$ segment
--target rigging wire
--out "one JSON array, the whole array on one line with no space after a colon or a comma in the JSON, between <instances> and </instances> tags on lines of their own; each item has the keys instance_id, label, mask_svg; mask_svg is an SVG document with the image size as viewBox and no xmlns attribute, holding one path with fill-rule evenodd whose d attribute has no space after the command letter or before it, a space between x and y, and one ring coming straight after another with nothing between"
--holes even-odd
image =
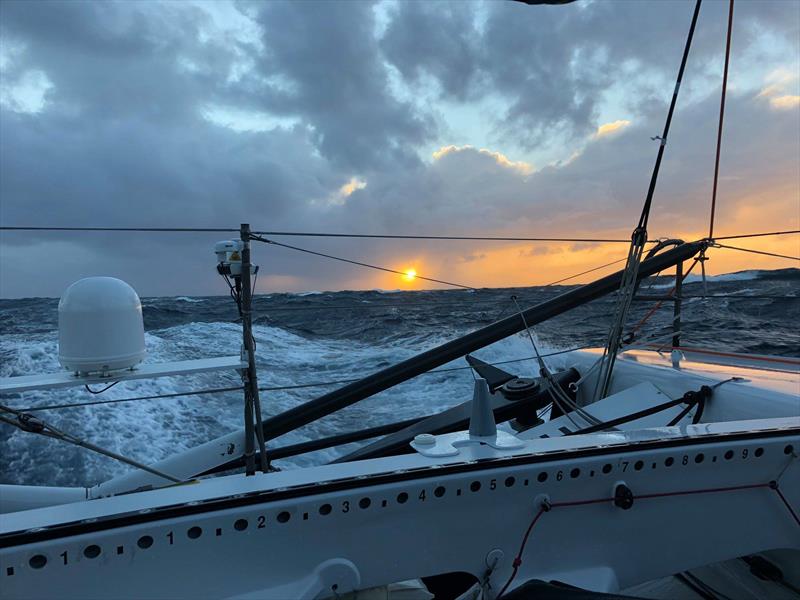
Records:
<instances>
[{"instance_id":1,"label":"rigging wire","mask_svg":"<svg viewBox=\"0 0 800 600\"><path fill-rule=\"evenodd\" d=\"M590 424L598 424L601 422L572 401L566 394L555 380L540 354L534 341L532 333L522 310L517 301L516 296L512 296L511 298L525 327L526 333L535 353L539 367L539 374L545 380L548 392L554 402L573 425L579 427L572 417L571 412L575 412ZM570 407L572 411L565 410Z\"/></svg>"},{"instance_id":2,"label":"rigging wire","mask_svg":"<svg viewBox=\"0 0 800 600\"><path fill-rule=\"evenodd\" d=\"M715 243L714 246L715 247L734 250L769 256L788 259L796 261L800 261L800 257L793 256L774 253L758 250L738 247Z\"/></svg>"},{"instance_id":3,"label":"rigging wire","mask_svg":"<svg viewBox=\"0 0 800 600\"><path fill-rule=\"evenodd\" d=\"M12 409L22 412L32 412L91 406L173 398L198 395L222 393L243 390L242 386L219 388L143 396L128 398L70 403L40 406L20 407L15 407ZM325 387L350 383L358 381L358 378L345 379L281 386L266 386L258 387L259 391L287 391L319 387ZM597 343L584 345L542 354L542 357L554 356L595 347ZM472 369L468 366L463 366L439 369L426 372L420 375L431 375ZM536 360L536 356L530 356L489 363L493 366Z\"/></svg>"},{"instance_id":4,"label":"rigging wire","mask_svg":"<svg viewBox=\"0 0 800 600\"><path fill-rule=\"evenodd\" d=\"M181 233L206 232L240 232L240 228L196 228L180 227L164 228L142 227L71 227L31 226L0 226L0 231L69 231L92 232L158 232Z\"/></svg>"},{"instance_id":5,"label":"rigging wire","mask_svg":"<svg viewBox=\"0 0 800 600\"><path fill-rule=\"evenodd\" d=\"M253 234L306 237L352 238L359 239L369 238L380 239L436 240L447 241L508 241L598 243L630 243L629 239L605 238L574 238L538 237L469 236L403 234L399 235L383 234L361 234L291 231L254 231ZM165 232L169 233L216 232L224 233L235 232L240 232L240 228L182 228L174 227L170 228L136 227L63 227L41 226L0 226L0 231L47 231L51 232L64 231L87 232L149 232L154 233ZM788 230L784 231L763 232L723 236L719 236L713 239L720 240L798 234L800 230ZM656 243L656 240L650 240L646 243Z\"/></svg>"},{"instance_id":6,"label":"rigging wire","mask_svg":"<svg viewBox=\"0 0 800 600\"><path fill-rule=\"evenodd\" d=\"M0 421L26 432L33 433L60 440L89 450L142 470L175 483L182 483L182 480L134 460L123 456L60 430L46 422L22 411L8 407L0 404L0 411L14 416L14 419L0 414Z\"/></svg>"},{"instance_id":7,"label":"rigging wire","mask_svg":"<svg viewBox=\"0 0 800 600\"><path fill-rule=\"evenodd\" d=\"M617 354L621 344L623 329L637 286L639 269L647 237L647 228L652 202L678 96L689 54L698 18L702 0L697 0L695 6L678 73L662 135L655 138L660 140L659 147L647 194L638 223L633 232L625 268L622 277L618 305L609 331L608 340L601 359L597 383L594 394L595 400L605 397L609 387Z\"/></svg>"},{"instance_id":8,"label":"rigging wire","mask_svg":"<svg viewBox=\"0 0 800 600\"><path fill-rule=\"evenodd\" d=\"M659 300L649 311L632 329L628 334L629 336L633 337L637 332L656 312L663 304L664 300ZM680 280L681 284L688 276L701 259L695 258L692 264L686 272L681 276ZM678 283L677 281L667 294L667 298L672 298L678 287Z\"/></svg>"},{"instance_id":9,"label":"rigging wire","mask_svg":"<svg viewBox=\"0 0 800 600\"><path fill-rule=\"evenodd\" d=\"M328 254L314 251L286 244L253 234L251 237L252 240L274 245L300 252L351 264L364 267L405 276L405 272L366 263L343 258ZM474 287L423 276L416 274L414 278L469 290L477 290Z\"/></svg>"},{"instance_id":10,"label":"rigging wire","mask_svg":"<svg viewBox=\"0 0 800 600\"><path fill-rule=\"evenodd\" d=\"M708 238L713 239L715 213L718 185L718 180L722 137L725 107L728 76L730 55L734 7L734 0L729 0L729 7L727 33L725 54L722 84L716 150L710 216L709 231Z\"/></svg>"},{"instance_id":11,"label":"rigging wire","mask_svg":"<svg viewBox=\"0 0 800 600\"><path fill-rule=\"evenodd\" d=\"M547 284L542 287L547 287L556 285L561 283L578 277L585 274L593 272L624 261L628 258L625 257L591 269L563 278Z\"/></svg>"},{"instance_id":12,"label":"rigging wire","mask_svg":"<svg viewBox=\"0 0 800 600\"><path fill-rule=\"evenodd\" d=\"M778 236L785 235L796 234L800 233L800 230L787 230L785 231L780 231L757 233L723 236L716 236L715 240L739 239L746 238L758 237L771 236Z\"/></svg>"},{"instance_id":13,"label":"rigging wire","mask_svg":"<svg viewBox=\"0 0 800 600\"><path fill-rule=\"evenodd\" d=\"M395 234L361 234L343 233L309 232L265 231L254 231L253 234L267 236L326 237L330 238L385 239L431 240L442 241L517 241L534 242L615 243L629 243L628 239L608 238L571 238L549 237L516 237L494 236L465 236L443 235Z\"/></svg>"},{"instance_id":14,"label":"rigging wire","mask_svg":"<svg viewBox=\"0 0 800 600\"><path fill-rule=\"evenodd\" d=\"M273 307L262 307L268 312L294 312L328 310L376 310L388 308L408 308L420 306L428 307L432 306L439 307L447 306L452 307L493 306L502 305L507 309L509 305L503 304L501 300L475 300L473 301L449 302L430 301L397 303L382 303L351 305L334 305L322 304L305 306ZM635 299L645 301L671 300L672 298L687 299L707 298L726 299L783 299L787 300L800 299L800 296L765 294L753 294L741 295L731 294L685 295L668 297L641 295L637 295ZM495 320L499 320L504 315L500 314ZM546 301L553 298L543 298L541 301Z\"/></svg>"},{"instance_id":15,"label":"rigging wire","mask_svg":"<svg viewBox=\"0 0 800 600\"><path fill-rule=\"evenodd\" d=\"M14 410L25 412L32 412L89 406L124 403L138 401L172 398L197 395L202 395L244 390L242 386L228 387L160 394L118 399L108 399L96 401L91 401L50 405L23 407L14 407Z\"/></svg>"}]
</instances>

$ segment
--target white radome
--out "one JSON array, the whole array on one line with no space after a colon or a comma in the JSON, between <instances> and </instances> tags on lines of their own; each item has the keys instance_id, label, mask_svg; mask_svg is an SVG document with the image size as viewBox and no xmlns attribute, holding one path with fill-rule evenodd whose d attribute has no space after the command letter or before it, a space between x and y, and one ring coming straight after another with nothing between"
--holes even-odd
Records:
<instances>
[{"instance_id":1,"label":"white radome","mask_svg":"<svg viewBox=\"0 0 800 600\"><path fill-rule=\"evenodd\" d=\"M75 282L63 294L59 303L59 363L68 370L83 373L106 372L130 368L141 362L146 355L141 302L135 290L122 280L110 277L88 277Z\"/></svg>"}]
</instances>

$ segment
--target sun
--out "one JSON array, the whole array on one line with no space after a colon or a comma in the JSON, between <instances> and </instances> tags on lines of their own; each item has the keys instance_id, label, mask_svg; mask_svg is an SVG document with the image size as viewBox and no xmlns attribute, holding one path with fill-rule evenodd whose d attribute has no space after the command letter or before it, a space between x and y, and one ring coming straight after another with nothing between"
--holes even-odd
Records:
<instances>
[{"instance_id":1,"label":"sun","mask_svg":"<svg viewBox=\"0 0 800 600\"><path fill-rule=\"evenodd\" d=\"M403 279L410 282L415 280L417 276L416 270L412 269L407 269L403 275Z\"/></svg>"}]
</instances>

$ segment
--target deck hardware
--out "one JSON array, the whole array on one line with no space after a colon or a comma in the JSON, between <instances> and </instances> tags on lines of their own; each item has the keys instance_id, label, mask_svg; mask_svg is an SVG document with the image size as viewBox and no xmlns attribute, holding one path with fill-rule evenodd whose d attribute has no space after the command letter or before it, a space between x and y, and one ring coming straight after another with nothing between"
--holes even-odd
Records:
<instances>
[{"instance_id":1,"label":"deck hardware","mask_svg":"<svg viewBox=\"0 0 800 600\"><path fill-rule=\"evenodd\" d=\"M633 506L634 500L634 496L631 490L624 482L619 482L614 489L614 505L624 510L628 510Z\"/></svg>"}]
</instances>

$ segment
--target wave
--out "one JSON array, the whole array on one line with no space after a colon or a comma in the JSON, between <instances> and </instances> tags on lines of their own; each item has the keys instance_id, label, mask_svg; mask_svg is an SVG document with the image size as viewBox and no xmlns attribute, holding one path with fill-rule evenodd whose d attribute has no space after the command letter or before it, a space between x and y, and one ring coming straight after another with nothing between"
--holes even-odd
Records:
<instances>
[{"instance_id":1,"label":"wave","mask_svg":"<svg viewBox=\"0 0 800 600\"><path fill-rule=\"evenodd\" d=\"M264 415L266 419L335 389L340 385L286 389L303 384L358 379L510 314L509 295L515 292L527 306L552 296L553 290L523 288L515 290L480 290L479 296L463 295L463 291L429 291L424 294L387 290L317 293L305 298L282 293L257 298L255 333L259 374ZM55 426L147 464L242 427L242 391L213 394L45 411L39 414ZM242 334L235 304L228 297L145 299L147 363L239 354ZM279 438L272 444L280 446L433 413L470 399L474 382L463 357ZM800 342L795 325L800 317L800 301L737 301L733 312L726 301L687 302L683 325L687 345L713 344L739 351L794 355ZM0 425L0 482L59 485L91 485L125 471L128 467L90 453ZM58 371L57 300L0 300L0 377ZM95 397L80 387L62 390L27 392L3 400L11 406L26 407L134 397L242 385L238 373L230 371L122 383ZM613 309L612 296L535 326L541 353L604 340ZM747 271L710 277L732 294L793 294L800 269L778 271ZM487 363L533 356L533 350L525 335L515 335L473 353ZM280 467L289 468L331 460L353 446L280 461ZM516 375L535 376L538 370L534 360L502 364L500 368ZM666 309L654 314L648 325L653 328L668 327L671 311ZM635 304L633 318L640 319L651 305ZM566 366L564 355L546 359L551 366Z\"/></svg>"}]
</instances>

